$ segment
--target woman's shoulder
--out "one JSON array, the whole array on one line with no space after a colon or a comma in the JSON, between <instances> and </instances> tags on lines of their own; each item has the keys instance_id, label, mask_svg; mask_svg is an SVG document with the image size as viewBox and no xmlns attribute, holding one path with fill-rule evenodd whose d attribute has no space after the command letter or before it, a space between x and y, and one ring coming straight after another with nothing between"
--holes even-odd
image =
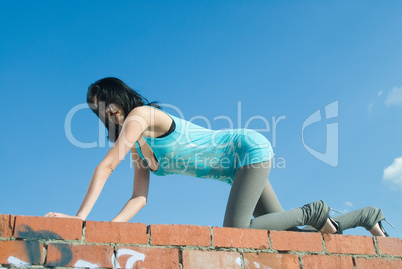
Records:
<instances>
[{"instance_id":1,"label":"woman's shoulder","mask_svg":"<svg viewBox=\"0 0 402 269\"><path fill-rule=\"evenodd\" d=\"M140 106L133 109L128 115L128 117L132 117L133 116L138 117L138 116L148 121L156 123L157 122L161 120L164 121L164 120L168 120L170 118L167 113L157 108L150 106L143 105L145 106Z\"/></svg>"},{"instance_id":2,"label":"woman's shoulder","mask_svg":"<svg viewBox=\"0 0 402 269\"><path fill-rule=\"evenodd\" d=\"M150 114L152 108L148 106L138 106L131 110L129 114L128 114L129 116L134 115L145 116Z\"/></svg>"},{"instance_id":3,"label":"woman's shoulder","mask_svg":"<svg viewBox=\"0 0 402 269\"><path fill-rule=\"evenodd\" d=\"M142 116L148 116L157 114L161 113L165 114L164 112L156 108L151 106L143 105L144 106L139 106L132 109L128 115L129 116L135 115Z\"/></svg>"}]
</instances>

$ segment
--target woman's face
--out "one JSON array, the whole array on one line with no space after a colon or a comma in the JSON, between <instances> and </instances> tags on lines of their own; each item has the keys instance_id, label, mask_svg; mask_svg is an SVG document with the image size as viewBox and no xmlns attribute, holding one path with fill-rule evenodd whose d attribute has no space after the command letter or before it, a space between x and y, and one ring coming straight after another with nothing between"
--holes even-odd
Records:
<instances>
[{"instance_id":1,"label":"woman's face","mask_svg":"<svg viewBox=\"0 0 402 269\"><path fill-rule=\"evenodd\" d=\"M107 119L108 121L113 123L117 125L123 125L125 116L124 111L120 105L113 103L106 105L104 101L99 101L98 103L97 97L95 97L92 104L97 112L99 119L106 125L105 120Z\"/></svg>"},{"instance_id":2,"label":"woman's face","mask_svg":"<svg viewBox=\"0 0 402 269\"><path fill-rule=\"evenodd\" d=\"M106 116L110 122L112 122L117 125L123 125L125 115L123 109L118 105L113 103L106 106Z\"/></svg>"}]
</instances>

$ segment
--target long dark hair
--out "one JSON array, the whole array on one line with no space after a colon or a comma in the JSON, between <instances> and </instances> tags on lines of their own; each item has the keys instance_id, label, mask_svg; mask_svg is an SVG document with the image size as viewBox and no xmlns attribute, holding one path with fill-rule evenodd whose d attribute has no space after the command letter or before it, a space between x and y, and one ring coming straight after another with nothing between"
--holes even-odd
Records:
<instances>
[{"instance_id":1,"label":"long dark hair","mask_svg":"<svg viewBox=\"0 0 402 269\"><path fill-rule=\"evenodd\" d=\"M134 108L139 106L148 105L160 108L156 102L150 102L144 97L124 83L122 80L112 77L107 77L97 81L89 86L87 94L87 102L92 111L102 120L109 132L108 139L114 143L117 139L121 130L121 126L109 121L107 117L101 117L100 112L100 107L105 110L108 105L113 103L119 105L123 110L125 118Z\"/></svg>"}]
</instances>

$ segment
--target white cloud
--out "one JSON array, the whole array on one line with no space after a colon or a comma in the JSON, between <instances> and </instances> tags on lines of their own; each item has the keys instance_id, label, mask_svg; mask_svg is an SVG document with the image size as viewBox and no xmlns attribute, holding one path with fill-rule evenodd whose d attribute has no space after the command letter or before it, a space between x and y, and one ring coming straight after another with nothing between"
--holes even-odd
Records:
<instances>
[{"instance_id":1,"label":"white cloud","mask_svg":"<svg viewBox=\"0 0 402 269\"><path fill-rule=\"evenodd\" d=\"M393 184L401 188L402 188L402 157L399 157L395 159L392 164L384 169L383 176L383 180L386 182L392 183Z\"/></svg>"},{"instance_id":2,"label":"white cloud","mask_svg":"<svg viewBox=\"0 0 402 269\"><path fill-rule=\"evenodd\" d=\"M350 211L353 207L354 206L352 202L348 201L345 201L342 206L343 206L343 209L338 211L339 210L334 210L333 208L333 210L338 213L343 214L349 213Z\"/></svg>"},{"instance_id":3,"label":"white cloud","mask_svg":"<svg viewBox=\"0 0 402 269\"><path fill-rule=\"evenodd\" d=\"M393 87L388 93L385 100L385 104L388 106L395 106L402 105L402 87Z\"/></svg>"},{"instance_id":4,"label":"white cloud","mask_svg":"<svg viewBox=\"0 0 402 269\"><path fill-rule=\"evenodd\" d=\"M381 90L378 92L378 96L381 96L384 92Z\"/></svg>"},{"instance_id":5,"label":"white cloud","mask_svg":"<svg viewBox=\"0 0 402 269\"><path fill-rule=\"evenodd\" d=\"M345 201L343 205L346 207L351 207L349 208L353 207L353 203L349 201L346 201L346 203Z\"/></svg>"}]
</instances>

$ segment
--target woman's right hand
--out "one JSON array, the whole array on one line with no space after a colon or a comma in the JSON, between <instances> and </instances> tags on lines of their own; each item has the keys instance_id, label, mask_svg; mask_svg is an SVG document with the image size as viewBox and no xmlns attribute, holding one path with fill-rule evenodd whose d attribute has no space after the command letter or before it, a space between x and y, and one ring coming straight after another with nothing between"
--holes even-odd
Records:
<instances>
[{"instance_id":1,"label":"woman's right hand","mask_svg":"<svg viewBox=\"0 0 402 269\"><path fill-rule=\"evenodd\" d=\"M49 217L64 218L73 218L82 220L81 218L77 216L73 216L61 213L51 212L50 212L46 214L45 217Z\"/></svg>"}]
</instances>

